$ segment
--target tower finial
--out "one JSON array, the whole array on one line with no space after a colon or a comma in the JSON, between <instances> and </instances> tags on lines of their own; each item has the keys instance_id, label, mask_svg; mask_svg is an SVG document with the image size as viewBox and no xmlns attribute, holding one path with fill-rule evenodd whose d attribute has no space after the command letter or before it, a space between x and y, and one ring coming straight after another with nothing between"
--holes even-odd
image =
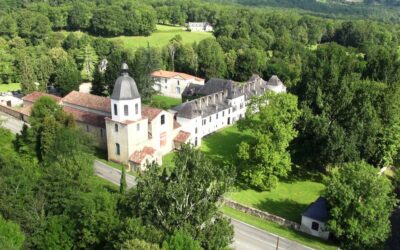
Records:
<instances>
[{"instance_id":1,"label":"tower finial","mask_svg":"<svg viewBox=\"0 0 400 250\"><path fill-rule=\"evenodd\" d=\"M128 73L129 68L127 64L125 63L123 63L121 67L121 70L123 74L126 73Z\"/></svg>"}]
</instances>

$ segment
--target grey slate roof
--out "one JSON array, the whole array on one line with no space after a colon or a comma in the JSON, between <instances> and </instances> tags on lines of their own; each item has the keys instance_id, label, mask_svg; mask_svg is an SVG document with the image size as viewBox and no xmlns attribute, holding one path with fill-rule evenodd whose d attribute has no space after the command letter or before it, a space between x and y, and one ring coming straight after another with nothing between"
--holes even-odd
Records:
<instances>
[{"instance_id":1,"label":"grey slate roof","mask_svg":"<svg viewBox=\"0 0 400 250\"><path fill-rule=\"evenodd\" d=\"M122 66L122 75L116 80L113 91L111 97L111 99L116 100L130 100L138 98L140 98L140 96L135 80L131 77L129 76L128 72L128 68L127 64L124 63Z\"/></svg>"},{"instance_id":2,"label":"grey slate roof","mask_svg":"<svg viewBox=\"0 0 400 250\"><path fill-rule=\"evenodd\" d=\"M328 221L329 217L329 208L328 202L325 198L321 197L319 197L316 201L311 204L310 205L302 215L309 218L323 222L324 222Z\"/></svg>"}]
</instances>

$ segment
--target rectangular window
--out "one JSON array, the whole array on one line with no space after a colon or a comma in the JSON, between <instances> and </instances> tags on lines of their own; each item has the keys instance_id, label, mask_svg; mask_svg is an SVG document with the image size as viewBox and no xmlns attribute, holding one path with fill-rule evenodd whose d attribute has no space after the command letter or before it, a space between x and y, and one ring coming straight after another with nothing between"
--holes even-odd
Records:
<instances>
[{"instance_id":1,"label":"rectangular window","mask_svg":"<svg viewBox=\"0 0 400 250\"><path fill-rule=\"evenodd\" d=\"M225 113L225 112L223 110L222 115L223 118Z\"/></svg>"},{"instance_id":2,"label":"rectangular window","mask_svg":"<svg viewBox=\"0 0 400 250\"><path fill-rule=\"evenodd\" d=\"M180 87L176 87L176 93L179 94L181 93Z\"/></svg>"},{"instance_id":3,"label":"rectangular window","mask_svg":"<svg viewBox=\"0 0 400 250\"><path fill-rule=\"evenodd\" d=\"M212 121L212 117L210 115L209 120L210 123Z\"/></svg>"},{"instance_id":4,"label":"rectangular window","mask_svg":"<svg viewBox=\"0 0 400 250\"><path fill-rule=\"evenodd\" d=\"M139 122L136 126L138 132L139 130L140 132L140 126Z\"/></svg>"},{"instance_id":5,"label":"rectangular window","mask_svg":"<svg viewBox=\"0 0 400 250\"><path fill-rule=\"evenodd\" d=\"M198 128L196 126L195 130L195 134L199 133L198 132Z\"/></svg>"},{"instance_id":6,"label":"rectangular window","mask_svg":"<svg viewBox=\"0 0 400 250\"><path fill-rule=\"evenodd\" d=\"M135 105L135 114L138 115L139 109L137 102Z\"/></svg>"},{"instance_id":7,"label":"rectangular window","mask_svg":"<svg viewBox=\"0 0 400 250\"><path fill-rule=\"evenodd\" d=\"M203 119L203 125L206 125L206 119Z\"/></svg>"},{"instance_id":8,"label":"rectangular window","mask_svg":"<svg viewBox=\"0 0 400 250\"><path fill-rule=\"evenodd\" d=\"M129 116L129 110L128 105L124 105L124 114L125 116Z\"/></svg>"},{"instance_id":9,"label":"rectangular window","mask_svg":"<svg viewBox=\"0 0 400 250\"><path fill-rule=\"evenodd\" d=\"M161 115L161 125L164 125L165 123L165 115Z\"/></svg>"},{"instance_id":10,"label":"rectangular window","mask_svg":"<svg viewBox=\"0 0 400 250\"><path fill-rule=\"evenodd\" d=\"M217 112L216 117L217 120L219 116Z\"/></svg>"},{"instance_id":11,"label":"rectangular window","mask_svg":"<svg viewBox=\"0 0 400 250\"><path fill-rule=\"evenodd\" d=\"M114 104L114 115L117 116L118 114L117 104Z\"/></svg>"},{"instance_id":12,"label":"rectangular window","mask_svg":"<svg viewBox=\"0 0 400 250\"><path fill-rule=\"evenodd\" d=\"M118 124L115 124L115 132L119 132L118 131L119 127L118 129Z\"/></svg>"},{"instance_id":13,"label":"rectangular window","mask_svg":"<svg viewBox=\"0 0 400 250\"><path fill-rule=\"evenodd\" d=\"M164 132L160 134L160 147L162 147L166 145L166 132Z\"/></svg>"},{"instance_id":14,"label":"rectangular window","mask_svg":"<svg viewBox=\"0 0 400 250\"><path fill-rule=\"evenodd\" d=\"M319 229L319 223L315 222L312 222L312 227L311 225L312 230L318 231Z\"/></svg>"},{"instance_id":15,"label":"rectangular window","mask_svg":"<svg viewBox=\"0 0 400 250\"><path fill-rule=\"evenodd\" d=\"M117 142L116 145L116 155L120 155L120 146Z\"/></svg>"}]
</instances>

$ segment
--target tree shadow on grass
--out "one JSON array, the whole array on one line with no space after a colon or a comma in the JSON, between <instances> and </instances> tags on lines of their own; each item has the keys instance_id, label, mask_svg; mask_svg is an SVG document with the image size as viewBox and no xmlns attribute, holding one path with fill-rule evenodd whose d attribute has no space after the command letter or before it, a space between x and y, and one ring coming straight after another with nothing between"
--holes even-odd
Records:
<instances>
[{"instance_id":1,"label":"tree shadow on grass","mask_svg":"<svg viewBox=\"0 0 400 250\"><path fill-rule=\"evenodd\" d=\"M295 222L300 223L301 221L301 215L306 209L308 205L299 203L289 199L285 199L283 200L265 200L255 205L255 208L281 217Z\"/></svg>"},{"instance_id":2,"label":"tree shadow on grass","mask_svg":"<svg viewBox=\"0 0 400 250\"><path fill-rule=\"evenodd\" d=\"M294 167L293 165L291 171L287 177L280 178L280 181L283 182L291 183L301 181L312 181L322 183L324 180L324 176L322 173L315 171L310 171L307 169L300 167L302 166L295 165Z\"/></svg>"}]
</instances>

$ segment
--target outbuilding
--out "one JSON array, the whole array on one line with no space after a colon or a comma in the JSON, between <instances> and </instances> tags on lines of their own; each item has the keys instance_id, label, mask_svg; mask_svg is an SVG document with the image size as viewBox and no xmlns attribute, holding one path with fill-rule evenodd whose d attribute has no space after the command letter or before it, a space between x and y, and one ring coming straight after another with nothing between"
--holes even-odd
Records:
<instances>
[{"instance_id":1,"label":"outbuilding","mask_svg":"<svg viewBox=\"0 0 400 250\"><path fill-rule=\"evenodd\" d=\"M329 218L329 207L328 202L324 197L319 197L318 199L309 205L309 206L302 215L301 226L301 231L311 235L325 239L329 239L329 233L326 229L326 224Z\"/></svg>"}]
</instances>

